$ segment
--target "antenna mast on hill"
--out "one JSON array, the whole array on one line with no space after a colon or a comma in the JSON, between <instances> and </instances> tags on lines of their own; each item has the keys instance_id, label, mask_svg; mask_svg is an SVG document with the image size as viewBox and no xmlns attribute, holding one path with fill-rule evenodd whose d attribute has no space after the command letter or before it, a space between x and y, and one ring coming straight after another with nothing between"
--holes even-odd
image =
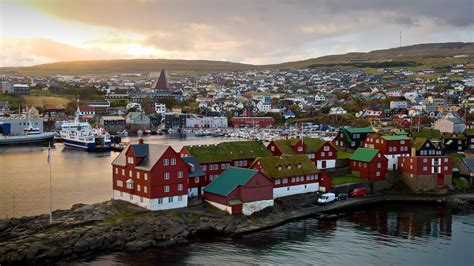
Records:
<instances>
[{"instance_id":1,"label":"antenna mast on hill","mask_svg":"<svg viewBox=\"0 0 474 266\"><path fill-rule=\"evenodd\" d=\"M400 49L402 46L402 31L400 31L399 45Z\"/></svg>"}]
</instances>

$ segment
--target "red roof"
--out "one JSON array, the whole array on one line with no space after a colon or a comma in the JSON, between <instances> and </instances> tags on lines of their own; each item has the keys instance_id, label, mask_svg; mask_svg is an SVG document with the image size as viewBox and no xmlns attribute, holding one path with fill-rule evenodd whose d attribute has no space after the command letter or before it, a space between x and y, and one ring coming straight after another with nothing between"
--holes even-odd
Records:
<instances>
[{"instance_id":1,"label":"red roof","mask_svg":"<svg viewBox=\"0 0 474 266\"><path fill-rule=\"evenodd\" d=\"M81 112L95 112L95 107L87 106L80 106L79 109Z\"/></svg>"},{"instance_id":2,"label":"red roof","mask_svg":"<svg viewBox=\"0 0 474 266\"><path fill-rule=\"evenodd\" d=\"M58 107L54 105L53 105L48 104L44 106L45 111L52 110L62 110L65 108L61 107Z\"/></svg>"},{"instance_id":3,"label":"red roof","mask_svg":"<svg viewBox=\"0 0 474 266\"><path fill-rule=\"evenodd\" d=\"M155 90L168 90L168 84L165 71L162 69L158 80L155 87Z\"/></svg>"}]
</instances>

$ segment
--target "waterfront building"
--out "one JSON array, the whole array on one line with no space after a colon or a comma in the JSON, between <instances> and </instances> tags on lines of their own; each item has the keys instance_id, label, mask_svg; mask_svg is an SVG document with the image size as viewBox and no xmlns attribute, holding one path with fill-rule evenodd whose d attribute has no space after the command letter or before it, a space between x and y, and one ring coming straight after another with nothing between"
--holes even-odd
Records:
<instances>
[{"instance_id":1,"label":"waterfront building","mask_svg":"<svg viewBox=\"0 0 474 266\"><path fill-rule=\"evenodd\" d=\"M112 133L116 133L121 132L125 130L126 122L125 118L121 116L104 116L100 118L99 122L99 126L105 129L107 132Z\"/></svg>"},{"instance_id":2,"label":"waterfront building","mask_svg":"<svg viewBox=\"0 0 474 266\"><path fill-rule=\"evenodd\" d=\"M80 106L79 109L79 115L84 119L92 119L95 115L95 108L90 106Z\"/></svg>"},{"instance_id":3,"label":"waterfront building","mask_svg":"<svg viewBox=\"0 0 474 266\"><path fill-rule=\"evenodd\" d=\"M388 159L388 170L398 170L398 157L406 157L410 156L411 144L411 139L404 135L382 136L374 134L370 134L363 143L362 147L376 149Z\"/></svg>"},{"instance_id":4,"label":"waterfront building","mask_svg":"<svg viewBox=\"0 0 474 266\"><path fill-rule=\"evenodd\" d=\"M236 214L241 213L245 215L250 215L265 208L273 206L274 202L273 197L273 182L267 177L261 173L255 170L234 167L230 167L204 188L204 201L214 206L219 209L227 212L230 214Z\"/></svg>"},{"instance_id":5,"label":"waterfront building","mask_svg":"<svg viewBox=\"0 0 474 266\"><path fill-rule=\"evenodd\" d=\"M272 153L275 156L298 154L306 154L311 161L316 165L317 169L324 169L335 168L336 161L337 157L337 148L329 142L316 138L294 138L292 139L286 139L274 140L269 143L267 147Z\"/></svg>"},{"instance_id":6,"label":"waterfront building","mask_svg":"<svg viewBox=\"0 0 474 266\"><path fill-rule=\"evenodd\" d=\"M376 149L359 147L352 155L349 159L349 166L352 174L360 177L368 179L370 181L377 180L381 180L385 179L388 169L388 159L384 156Z\"/></svg>"},{"instance_id":7,"label":"waterfront building","mask_svg":"<svg viewBox=\"0 0 474 266\"><path fill-rule=\"evenodd\" d=\"M319 181L318 177L319 171L307 156L302 154L300 155L288 155L278 156L262 157L256 158L251 167L251 168L259 171L272 180L273 184L273 199L293 195L319 191Z\"/></svg>"},{"instance_id":8,"label":"waterfront building","mask_svg":"<svg viewBox=\"0 0 474 266\"><path fill-rule=\"evenodd\" d=\"M166 128L171 129L169 128L178 129L185 128L186 126L186 114L182 113L170 112L164 114L164 123Z\"/></svg>"},{"instance_id":9,"label":"waterfront building","mask_svg":"<svg viewBox=\"0 0 474 266\"><path fill-rule=\"evenodd\" d=\"M4 118L0 118L0 134L7 136L20 136L25 135L25 130L29 125L30 121L32 123L31 124L34 128L38 128L39 133L43 133L43 120L41 119L32 119L22 118L2 117Z\"/></svg>"},{"instance_id":10,"label":"waterfront building","mask_svg":"<svg viewBox=\"0 0 474 266\"><path fill-rule=\"evenodd\" d=\"M127 128L134 132L139 131L137 130L142 130L142 131L151 129L150 128L150 119L148 116L141 112L129 112L126 116L126 124Z\"/></svg>"},{"instance_id":11,"label":"waterfront building","mask_svg":"<svg viewBox=\"0 0 474 266\"><path fill-rule=\"evenodd\" d=\"M189 128L227 128L228 126L228 120L226 116L206 116L188 115L186 119L186 127Z\"/></svg>"},{"instance_id":12,"label":"waterfront building","mask_svg":"<svg viewBox=\"0 0 474 266\"><path fill-rule=\"evenodd\" d=\"M183 161L185 161L190 167L189 171L188 172L188 196L191 198L202 195L202 188L206 186L207 185L206 181L206 177L204 171L203 171L201 166L193 156L188 156L186 157L182 157Z\"/></svg>"},{"instance_id":13,"label":"waterfront building","mask_svg":"<svg viewBox=\"0 0 474 266\"><path fill-rule=\"evenodd\" d=\"M127 201L151 210L161 210L186 207L188 200L188 172L192 166L186 163L169 145L145 144L141 139L138 144L130 144L122 151L112 163L113 169L113 198L115 199Z\"/></svg>"},{"instance_id":14,"label":"waterfront building","mask_svg":"<svg viewBox=\"0 0 474 266\"><path fill-rule=\"evenodd\" d=\"M154 103L155 108L155 112L159 114L163 114L166 113L166 104L160 103Z\"/></svg>"},{"instance_id":15,"label":"waterfront building","mask_svg":"<svg viewBox=\"0 0 474 266\"><path fill-rule=\"evenodd\" d=\"M399 167L402 173L402 180L414 191L427 191L452 185L452 172L453 168L452 163L452 157L448 156L411 156L409 157L404 157L399 159Z\"/></svg>"},{"instance_id":16,"label":"waterfront building","mask_svg":"<svg viewBox=\"0 0 474 266\"><path fill-rule=\"evenodd\" d=\"M275 118L273 117L233 117L232 120L232 124L234 128L259 128L274 127L275 123Z\"/></svg>"},{"instance_id":17,"label":"waterfront building","mask_svg":"<svg viewBox=\"0 0 474 266\"><path fill-rule=\"evenodd\" d=\"M375 133L373 129L371 128L341 128L334 140L334 144L337 146L343 147L355 150L356 149L360 146L361 146L363 141L365 140L368 135L368 134Z\"/></svg>"}]
</instances>

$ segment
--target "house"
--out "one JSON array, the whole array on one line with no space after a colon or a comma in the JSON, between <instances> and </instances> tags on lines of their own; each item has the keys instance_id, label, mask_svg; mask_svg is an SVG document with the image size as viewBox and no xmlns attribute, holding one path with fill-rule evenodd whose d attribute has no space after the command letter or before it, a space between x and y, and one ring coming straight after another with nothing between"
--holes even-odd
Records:
<instances>
[{"instance_id":1,"label":"house","mask_svg":"<svg viewBox=\"0 0 474 266\"><path fill-rule=\"evenodd\" d=\"M48 105L44 105L43 109L44 111L44 115L50 118L55 117L60 117L65 116L65 108L56 106L54 105L46 104Z\"/></svg>"},{"instance_id":2,"label":"house","mask_svg":"<svg viewBox=\"0 0 474 266\"><path fill-rule=\"evenodd\" d=\"M407 101L390 101L390 109L406 109L408 108L408 104Z\"/></svg>"},{"instance_id":3,"label":"house","mask_svg":"<svg viewBox=\"0 0 474 266\"><path fill-rule=\"evenodd\" d=\"M216 116L212 117L210 116L206 116L188 115L186 119L186 127L189 128L227 128L228 126L228 120L226 116Z\"/></svg>"},{"instance_id":4,"label":"house","mask_svg":"<svg viewBox=\"0 0 474 266\"><path fill-rule=\"evenodd\" d=\"M141 112L129 112L126 116L126 127L132 131L135 131L142 130L142 131L151 129L150 128L150 119L148 116Z\"/></svg>"},{"instance_id":5,"label":"house","mask_svg":"<svg viewBox=\"0 0 474 266\"><path fill-rule=\"evenodd\" d=\"M165 127L169 129L171 128L176 129L185 128L186 126L186 114L182 113L172 113L168 112L170 113L165 113L164 116Z\"/></svg>"},{"instance_id":6,"label":"house","mask_svg":"<svg viewBox=\"0 0 474 266\"><path fill-rule=\"evenodd\" d=\"M117 133L121 132L125 130L126 122L125 118L121 116L104 116L100 118L99 122L99 126L105 129L106 129L107 132L112 133Z\"/></svg>"},{"instance_id":7,"label":"house","mask_svg":"<svg viewBox=\"0 0 474 266\"><path fill-rule=\"evenodd\" d=\"M365 140L368 135L368 134L375 133L373 129L371 128L341 128L337 135L336 136L333 142L337 146L343 147L355 150L356 149L360 146L361 146L363 141Z\"/></svg>"},{"instance_id":8,"label":"house","mask_svg":"<svg viewBox=\"0 0 474 266\"><path fill-rule=\"evenodd\" d=\"M317 169L323 169L334 168L336 163L337 155L337 148L329 142L316 138L295 138L293 139L283 139L275 140L270 142L267 147L272 153L275 156L298 154L306 154L311 161L316 165Z\"/></svg>"},{"instance_id":9,"label":"house","mask_svg":"<svg viewBox=\"0 0 474 266\"><path fill-rule=\"evenodd\" d=\"M259 171L269 178L273 181L273 197L276 198L299 194L319 191L319 181L318 177L319 171L306 155L285 155L283 156L262 157L256 158L251 168Z\"/></svg>"},{"instance_id":10,"label":"house","mask_svg":"<svg viewBox=\"0 0 474 266\"><path fill-rule=\"evenodd\" d=\"M273 117L233 117L231 121L234 128L253 128L255 127L259 128L274 127L275 123L275 118Z\"/></svg>"},{"instance_id":11,"label":"house","mask_svg":"<svg viewBox=\"0 0 474 266\"><path fill-rule=\"evenodd\" d=\"M393 135L383 136L372 134L370 134L363 143L363 147L368 148L376 149L380 151L388 160L388 170L398 170L398 157L410 156L411 148L411 139L404 135Z\"/></svg>"},{"instance_id":12,"label":"house","mask_svg":"<svg viewBox=\"0 0 474 266\"><path fill-rule=\"evenodd\" d=\"M469 182L472 188L473 186L474 188L474 158L470 157L466 157L466 158L461 159L457 165L460 171L460 175L466 178Z\"/></svg>"},{"instance_id":13,"label":"house","mask_svg":"<svg viewBox=\"0 0 474 266\"><path fill-rule=\"evenodd\" d=\"M455 117L451 117L453 118L444 118L436 120L434 124L434 129L436 129L443 133L463 133L466 128L466 126L464 122L461 118Z\"/></svg>"},{"instance_id":14,"label":"house","mask_svg":"<svg viewBox=\"0 0 474 266\"><path fill-rule=\"evenodd\" d=\"M155 112L159 114L163 114L166 113L166 104L162 103L154 103L155 107Z\"/></svg>"},{"instance_id":15,"label":"house","mask_svg":"<svg viewBox=\"0 0 474 266\"><path fill-rule=\"evenodd\" d=\"M330 108L329 114L347 114L347 111L341 107L334 107Z\"/></svg>"},{"instance_id":16,"label":"house","mask_svg":"<svg viewBox=\"0 0 474 266\"><path fill-rule=\"evenodd\" d=\"M413 141L412 144L412 150L411 155L414 156L429 156L427 155L434 156L438 156L443 154L444 153L440 143L436 143L436 144L431 140L427 138L416 137Z\"/></svg>"},{"instance_id":17,"label":"house","mask_svg":"<svg viewBox=\"0 0 474 266\"><path fill-rule=\"evenodd\" d=\"M385 179L388 169L388 160L379 150L370 148L364 148L360 147L355 151L349 159L349 166L352 173L357 176L368 179L370 181L377 180L381 180Z\"/></svg>"},{"instance_id":18,"label":"house","mask_svg":"<svg viewBox=\"0 0 474 266\"><path fill-rule=\"evenodd\" d=\"M200 182L198 187L202 188L218 177L221 173L229 167L232 166L244 168L249 168L254 160L258 157L272 156L270 152L261 142L255 141L236 141L234 142L224 142L219 144L209 145L197 145L185 146L181 149L180 153L182 157L193 156L201 166L203 171L205 174L204 182Z\"/></svg>"},{"instance_id":19,"label":"house","mask_svg":"<svg viewBox=\"0 0 474 266\"><path fill-rule=\"evenodd\" d=\"M283 116L286 120L291 118L295 118L296 116L294 112L292 110L288 109L289 110L285 110L283 114Z\"/></svg>"},{"instance_id":20,"label":"house","mask_svg":"<svg viewBox=\"0 0 474 266\"><path fill-rule=\"evenodd\" d=\"M452 158L448 156L411 156L407 157L399 158L399 168L402 173L402 180L414 191L423 191L446 187L452 184Z\"/></svg>"},{"instance_id":21,"label":"house","mask_svg":"<svg viewBox=\"0 0 474 266\"><path fill-rule=\"evenodd\" d=\"M230 214L236 214L241 213L245 215L250 215L265 208L273 206L274 202L273 197L273 183L269 178L255 170L234 167L230 167L204 188L204 201Z\"/></svg>"},{"instance_id":22,"label":"house","mask_svg":"<svg viewBox=\"0 0 474 266\"><path fill-rule=\"evenodd\" d=\"M29 95L30 91L29 85L25 84L13 84L13 94L20 95Z\"/></svg>"},{"instance_id":23,"label":"house","mask_svg":"<svg viewBox=\"0 0 474 266\"><path fill-rule=\"evenodd\" d=\"M85 119L92 119L95 115L95 108L90 106L80 106L78 112L79 110L79 115Z\"/></svg>"},{"instance_id":24,"label":"house","mask_svg":"<svg viewBox=\"0 0 474 266\"><path fill-rule=\"evenodd\" d=\"M468 142L468 138L463 134L451 133L453 134L445 133L443 135L443 143L444 151L447 152L458 152L463 151L467 149Z\"/></svg>"},{"instance_id":25,"label":"house","mask_svg":"<svg viewBox=\"0 0 474 266\"><path fill-rule=\"evenodd\" d=\"M188 176L189 166L169 145L145 144L140 140L138 144L129 144L115 159L112 163L113 171L113 198L119 200L124 200L151 210L161 210L186 207L188 200Z\"/></svg>"},{"instance_id":26,"label":"house","mask_svg":"<svg viewBox=\"0 0 474 266\"><path fill-rule=\"evenodd\" d=\"M188 173L188 196L192 198L192 197L201 196L202 194L202 188L207 184L205 178L205 174L203 171L201 166L193 156L188 156L182 158L184 162L186 162L190 167Z\"/></svg>"},{"instance_id":27,"label":"house","mask_svg":"<svg viewBox=\"0 0 474 266\"><path fill-rule=\"evenodd\" d=\"M474 150L474 128L470 128L465 131L464 134L466 137L466 148L470 150Z\"/></svg>"}]
</instances>

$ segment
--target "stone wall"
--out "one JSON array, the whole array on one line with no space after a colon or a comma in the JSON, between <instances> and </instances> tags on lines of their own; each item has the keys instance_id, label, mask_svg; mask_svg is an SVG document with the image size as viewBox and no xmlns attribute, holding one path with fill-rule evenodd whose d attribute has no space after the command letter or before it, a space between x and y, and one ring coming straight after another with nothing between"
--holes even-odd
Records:
<instances>
[{"instance_id":1,"label":"stone wall","mask_svg":"<svg viewBox=\"0 0 474 266\"><path fill-rule=\"evenodd\" d=\"M438 188L437 181L437 176L436 174L428 175L413 175L409 173L403 173L402 175L402 179L412 190L416 192L421 191L427 191L434 190ZM452 175L445 175L444 182L444 186L447 186L452 184Z\"/></svg>"},{"instance_id":2,"label":"stone wall","mask_svg":"<svg viewBox=\"0 0 474 266\"><path fill-rule=\"evenodd\" d=\"M262 200L260 201L259 201L243 203L242 209L242 213L245 215L251 215L255 212L261 211L262 210L268 207L270 207L274 205L274 201L272 200Z\"/></svg>"}]
</instances>

